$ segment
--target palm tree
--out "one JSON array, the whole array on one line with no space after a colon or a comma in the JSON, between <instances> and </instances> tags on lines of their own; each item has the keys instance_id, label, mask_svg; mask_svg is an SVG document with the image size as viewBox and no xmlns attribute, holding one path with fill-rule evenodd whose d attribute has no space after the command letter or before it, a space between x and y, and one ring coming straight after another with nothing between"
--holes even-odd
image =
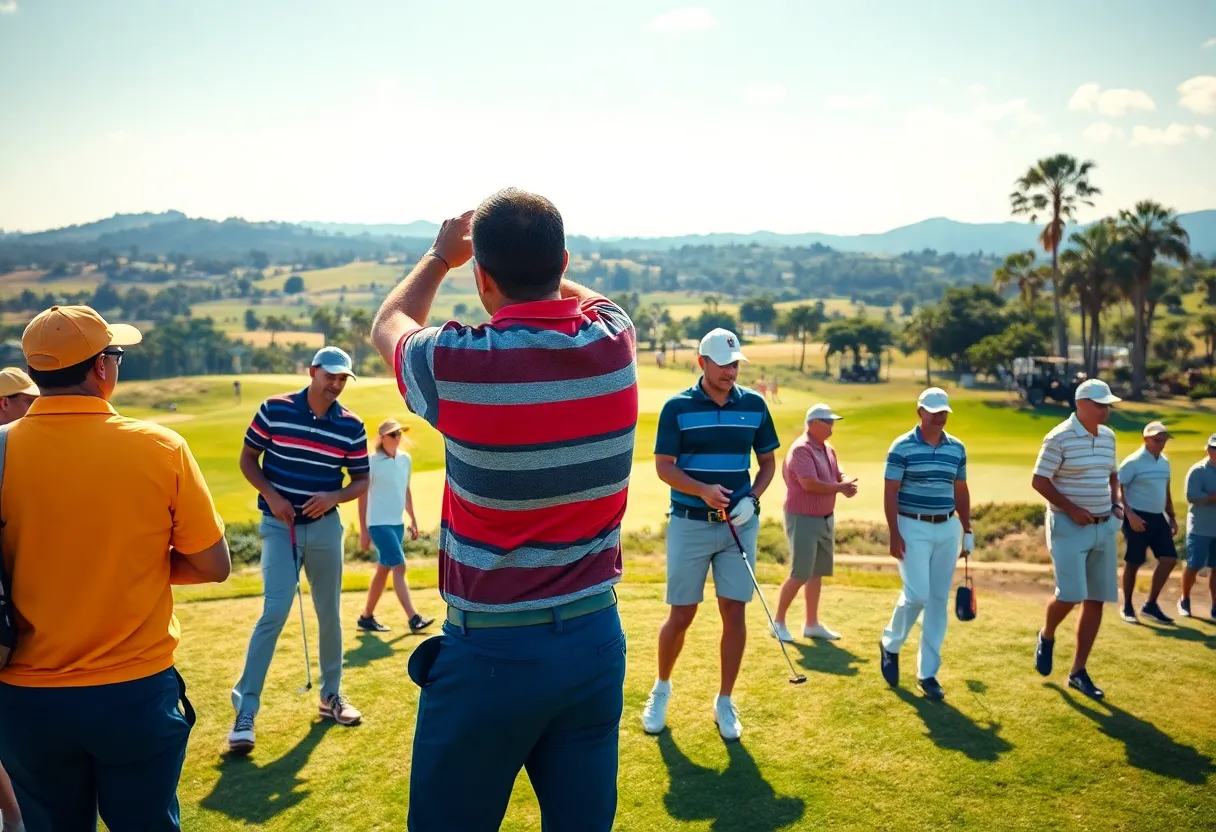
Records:
<instances>
[{"instance_id":1,"label":"palm tree","mask_svg":"<svg viewBox=\"0 0 1216 832\"><path fill-rule=\"evenodd\" d=\"M992 283L993 289L1002 294L1011 284L1016 286L1023 304L1028 308L1033 306L1045 284L1051 277L1050 271L1045 267L1034 266L1036 257L1035 252L1031 251L1019 252L1007 256L1003 265L994 271Z\"/></svg>"},{"instance_id":2,"label":"palm tree","mask_svg":"<svg viewBox=\"0 0 1216 832\"><path fill-rule=\"evenodd\" d=\"M1206 312L1199 318L1199 328L1193 333L1204 342L1206 363L1211 367L1216 351L1216 313Z\"/></svg>"},{"instance_id":3,"label":"palm tree","mask_svg":"<svg viewBox=\"0 0 1216 832\"><path fill-rule=\"evenodd\" d=\"M918 349L924 349L925 355L926 385L932 386L930 361L933 337L940 325L940 311L937 306L923 305L918 307L912 317L906 323L900 345L901 350L906 356Z\"/></svg>"},{"instance_id":4,"label":"palm tree","mask_svg":"<svg viewBox=\"0 0 1216 832\"><path fill-rule=\"evenodd\" d=\"M1115 299L1120 275L1126 267L1127 252L1120 240L1116 223L1110 219L1104 219L1069 237L1073 247L1061 253L1060 260L1064 273L1059 287L1065 294L1071 289L1080 301L1082 320L1082 344L1086 373L1091 376L1096 375L1101 338L1101 313Z\"/></svg>"},{"instance_id":5,"label":"palm tree","mask_svg":"<svg viewBox=\"0 0 1216 832\"><path fill-rule=\"evenodd\" d=\"M1119 223L1121 235L1129 247L1130 254L1135 263L1135 274L1132 290L1132 298L1134 329L1132 357L1132 398L1141 398L1146 382L1146 366L1149 317L1148 298L1153 275L1153 266L1158 256L1170 259L1184 266L1190 262L1189 235L1179 222L1175 212L1153 201L1140 201L1132 211L1121 210Z\"/></svg>"},{"instance_id":6,"label":"palm tree","mask_svg":"<svg viewBox=\"0 0 1216 832\"><path fill-rule=\"evenodd\" d=\"M814 336L825 319L824 304L820 301L813 305L800 305L791 309L786 313L785 330L801 341L802 351L798 369L800 373L804 372L807 339Z\"/></svg>"},{"instance_id":7,"label":"palm tree","mask_svg":"<svg viewBox=\"0 0 1216 832\"><path fill-rule=\"evenodd\" d=\"M362 357L365 346L369 341L372 324L372 314L365 308L354 308L349 312L348 328L352 351L353 360L356 368L361 367Z\"/></svg>"},{"instance_id":8,"label":"palm tree","mask_svg":"<svg viewBox=\"0 0 1216 832\"><path fill-rule=\"evenodd\" d=\"M1012 214L1017 215L1028 215L1030 223L1036 222L1041 214L1049 211L1049 221L1039 236L1043 250L1052 254L1051 272L1058 351L1061 356L1066 358L1068 354L1068 334L1060 298L1058 257L1066 223L1074 219L1078 204L1093 206L1091 197L1101 194L1100 190L1089 183L1088 175L1095 165L1090 159L1080 163L1073 157L1066 154L1059 154L1038 160L1015 184L1015 189L1010 195Z\"/></svg>"}]
</instances>

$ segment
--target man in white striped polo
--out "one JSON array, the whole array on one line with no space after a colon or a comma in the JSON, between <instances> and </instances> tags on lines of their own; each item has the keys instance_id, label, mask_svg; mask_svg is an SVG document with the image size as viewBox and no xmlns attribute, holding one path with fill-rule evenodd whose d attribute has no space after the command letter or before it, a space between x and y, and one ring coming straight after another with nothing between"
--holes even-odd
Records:
<instances>
[{"instance_id":1,"label":"man in white striped polo","mask_svg":"<svg viewBox=\"0 0 1216 832\"><path fill-rule=\"evenodd\" d=\"M1039 634L1035 657L1037 671L1044 676L1051 675L1056 629L1077 604L1083 605L1077 627L1076 651L1067 684L1090 697L1101 700L1105 693L1092 682L1085 666L1101 623L1104 603L1118 602L1117 554L1116 535L1123 516L1122 507L1115 502L1118 486L1115 433L1104 424L1109 418L1111 404L1121 401L1102 380L1088 379L1076 389L1074 414L1045 435L1034 469L1032 487L1047 500L1046 537L1053 564L1056 585L1055 598L1047 605L1045 625Z\"/></svg>"}]
</instances>

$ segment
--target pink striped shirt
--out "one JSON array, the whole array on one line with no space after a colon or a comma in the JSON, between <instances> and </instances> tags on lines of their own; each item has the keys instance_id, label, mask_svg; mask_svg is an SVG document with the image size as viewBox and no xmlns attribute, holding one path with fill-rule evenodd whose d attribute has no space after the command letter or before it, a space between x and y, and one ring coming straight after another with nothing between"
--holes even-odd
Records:
<instances>
[{"instance_id":1,"label":"pink striped shirt","mask_svg":"<svg viewBox=\"0 0 1216 832\"><path fill-rule=\"evenodd\" d=\"M791 443L783 462L782 473L787 489L784 509L787 513L819 517L826 517L834 512L836 494L811 494L803 489L798 478L811 478L828 483L838 483L842 478L835 450L828 444L821 445L813 441L808 434L804 433Z\"/></svg>"}]
</instances>

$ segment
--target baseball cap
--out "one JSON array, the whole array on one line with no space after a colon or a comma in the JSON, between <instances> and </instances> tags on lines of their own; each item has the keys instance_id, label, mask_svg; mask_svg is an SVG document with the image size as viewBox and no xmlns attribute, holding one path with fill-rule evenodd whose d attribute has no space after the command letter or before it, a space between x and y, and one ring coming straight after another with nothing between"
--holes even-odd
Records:
<instances>
[{"instance_id":1,"label":"baseball cap","mask_svg":"<svg viewBox=\"0 0 1216 832\"><path fill-rule=\"evenodd\" d=\"M24 330L21 344L29 367L38 371L53 371L75 366L97 355L110 346L131 346L141 343L142 335L135 327L123 324L109 324L92 308L85 306L54 306L35 317Z\"/></svg>"},{"instance_id":2,"label":"baseball cap","mask_svg":"<svg viewBox=\"0 0 1216 832\"><path fill-rule=\"evenodd\" d=\"M1143 430L1143 435L1145 438L1163 435L1169 439L1171 435L1165 425L1160 421L1153 421L1146 425Z\"/></svg>"},{"instance_id":3,"label":"baseball cap","mask_svg":"<svg viewBox=\"0 0 1216 832\"><path fill-rule=\"evenodd\" d=\"M333 346L328 346L319 350L315 355L310 366L319 367L332 375L346 375L353 379L357 378L353 371L351 358L344 350Z\"/></svg>"},{"instance_id":4,"label":"baseball cap","mask_svg":"<svg viewBox=\"0 0 1216 832\"><path fill-rule=\"evenodd\" d=\"M409 430L408 426L403 426L398 420L390 418L381 423L378 429L378 436L382 436L397 431L407 432Z\"/></svg>"},{"instance_id":5,"label":"baseball cap","mask_svg":"<svg viewBox=\"0 0 1216 832\"><path fill-rule=\"evenodd\" d=\"M844 418L834 413L829 406L823 403L817 403L808 409L806 413L806 422L817 420L830 421L835 421Z\"/></svg>"},{"instance_id":6,"label":"baseball cap","mask_svg":"<svg viewBox=\"0 0 1216 832\"><path fill-rule=\"evenodd\" d=\"M40 391L27 374L19 368L10 367L0 370L0 398L4 398L22 393L34 396L40 395Z\"/></svg>"},{"instance_id":7,"label":"baseball cap","mask_svg":"<svg viewBox=\"0 0 1216 832\"><path fill-rule=\"evenodd\" d=\"M1210 436L1208 440L1207 447L1211 448L1216 447L1216 432Z\"/></svg>"},{"instance_id":8,"label":"baseball cap","mask_svg":"<svg viewBox=\"0 0 1216 832\"><path fill-rule=\"evenodd\" d=\"M948 402L948 394L941 388L934 387L924 390L919 396L917 402L918 409L922 408L930 413L949 412L953 412Z\"/></svg>"},{"instance_id":9,"label":"baseball cap","mask_svg":"<svg viewBox=\"0 0 1216 832\"><path fill-rule=\"evenodd\" d=\"M739 340L733 332L723 328L714 328L701 339L699 347L699 355L707 357L717 365L726 365L739 361L748 361L739 348Z\"/></svg>"},{"instance_id":10,"label":"baseball cap","mask_svg":"<svg viewBox=\"0 0 1216 832\"><path fill-rule=\"evenodd\" d=\"M1075 394L1075 400L1089 400L1101 404L1113 404L1123 400L1112 393L1107 383L1095 378L1091 378L1081 383L1077 388Z\"/></svg>"}]
</instances>

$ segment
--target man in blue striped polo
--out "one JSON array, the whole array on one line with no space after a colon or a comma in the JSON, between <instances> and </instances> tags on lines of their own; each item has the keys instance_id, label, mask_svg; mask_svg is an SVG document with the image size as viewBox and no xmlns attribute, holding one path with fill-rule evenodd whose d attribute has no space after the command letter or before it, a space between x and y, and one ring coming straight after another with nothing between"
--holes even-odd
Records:
<instances>
[{"instance_id":1,"label":"man in blue striped polo","mask_svg":"<svg viewBox=\"0 0 1216 832\"><path fill-rule=\"evenodd\" d=\"M899 685L899 653L914 623L923 615L918 662L918 686L928 699L944 699L944 692L936 678L941 662L941 649L948 623L948 601L956 563L961 553L968 553L974 548L970 512L970 497L966 479L966 454L964 444L944 431L950 409L947 393L939 388L928 388L919 395L917 406L919 425L893 442L888 453L885 474L884 506L890 537L890 555L897 559L903 587L891 619L880 641L881 673L890 686Z\"/></svg>"},{"instance_id":2,"label":"man in blue striped polo","mask_svg":"<svg viewBox=\"0 0 1216 832\"><path fill-rule=\"evenodd\" d=\"M721 686L712 712L723 739L738 739L743 729L731 697L746 643L746 603L752 599L753 583L726 522L735 526L753 569L759 528L759 499L771 482L776 469L774 452L780 444L764 398L755 392L735 385L740 361L746 361L735 334L722 328L712 330L701 340L698 359L703 375L694 386L672 397L660 412L655 449L656 468L660 478L671 487L671 513L667 531L667 602L672 608L659 636L658 677L641 714L644 731L655 735L664 729L671 690L670 676L703 596L706 577L711 566L723 628L721 640ZM754 484L749 476L753 451L760 467Z\"/></svg>"},{"instance_id":3,"label":"man in blue striped polo","mask_svg":"<svg viewBox=\"0 0 1216 832\"><path fill-rule=\"evenodd\" d=\"M321 669L320 716L347 726L359 723L362 716L340 692L343 659L340 607L343 561L343 525L336 506L356 499L367 490L369 467L366 432L362 420L337 402L348 380L355 377L349 355L337 347L325 347L316 353L310 369L311 383L299 392L269 397L259 408L247 432L239 462L242 474L259 491L258 506L264 515L259 529L263 544L261 564L265 592L263 612L252 633L242 674L231 694L237 717L228 739L231 751L247 754L254 747L254 719L259 709L261 693L278 637L291 610L299 573L290 537L294 527L302 569L307 576L319 627L319 657ZM343 468L351 479L344 487Z\"/></svg>"}]
</instances>

